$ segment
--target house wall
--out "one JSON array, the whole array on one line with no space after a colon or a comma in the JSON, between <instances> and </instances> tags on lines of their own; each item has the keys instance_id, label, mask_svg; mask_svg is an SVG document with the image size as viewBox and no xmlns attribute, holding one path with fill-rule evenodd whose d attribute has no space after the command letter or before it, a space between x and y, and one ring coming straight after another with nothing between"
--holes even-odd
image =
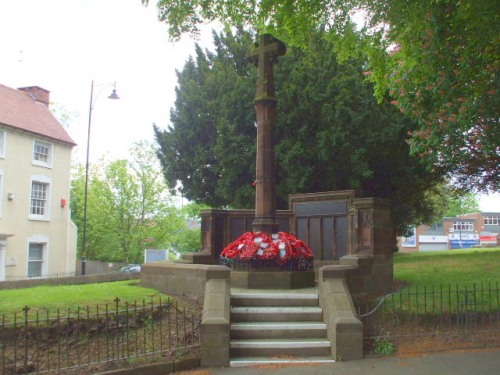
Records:
<instances>
[{"instance_id":1,"label":"house wall","mask_svg":"<svg viewBox=\"0 0 500 375\"><path fill-rule=\"evenodd\" d=\"M6 241L5 272L5 280L27 277L28 251L29 242L46 242L42 271L43 275L67 274L75 273L76 261L76 226L71 222L69 205L71 160L71 146L43 137L38 137L32 133L20 131L9 127L0 125L0 130L6 131L5 148L5 155L0 160L0 169L2 173L0 231L3 234L10 234ZM50 214L45 220L36 220L30 219L31 185L33 176L50 181L48 204ZM33 151L35 139L52 145L52 163L51 167L40 166L33 163ZM64 208L61 200L65 200Z\"/></svg>"}]
</instances>

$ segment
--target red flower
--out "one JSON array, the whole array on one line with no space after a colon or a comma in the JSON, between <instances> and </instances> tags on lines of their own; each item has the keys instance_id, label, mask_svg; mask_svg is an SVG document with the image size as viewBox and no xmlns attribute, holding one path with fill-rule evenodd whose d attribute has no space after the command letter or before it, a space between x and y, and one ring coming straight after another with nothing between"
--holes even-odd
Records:
<instances>
[{"instance_id":1,"label":"red flower","mask_svg":"<svg viewBox=\"0 0 500 375\"><path fill-rule=\"evenodd\" d=\"M247 232L241 236L236 240L225 247L220 256L226 258L252 259L275 260L279 263L284 264L293 259L299 259L303 258L309 260L313 259L313 253L309 246L289 233L281 232L271 235L267 233L257 232Z\"/></svg>"}]
</instances>

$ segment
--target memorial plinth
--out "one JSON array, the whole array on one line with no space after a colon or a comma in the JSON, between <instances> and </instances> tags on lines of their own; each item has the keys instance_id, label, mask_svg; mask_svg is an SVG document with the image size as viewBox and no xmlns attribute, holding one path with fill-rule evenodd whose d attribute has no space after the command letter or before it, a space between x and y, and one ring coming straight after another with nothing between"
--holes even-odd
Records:
<instances>
[{"instance_id":1,"label":"memorial plinth","mask_svg":"<svg viewBox=\"0 0 500 375\"><path fill-rule=\"evenodd\" d=\"M282 232L271 234L260 232L247 232L225 247L220 256L220 264L226 266L231 269L231 282L234 287L258 289L282 289L305 288L314 286L314 276L313 253L307 244L288 233Z\"/></svg>"}]
</instances>

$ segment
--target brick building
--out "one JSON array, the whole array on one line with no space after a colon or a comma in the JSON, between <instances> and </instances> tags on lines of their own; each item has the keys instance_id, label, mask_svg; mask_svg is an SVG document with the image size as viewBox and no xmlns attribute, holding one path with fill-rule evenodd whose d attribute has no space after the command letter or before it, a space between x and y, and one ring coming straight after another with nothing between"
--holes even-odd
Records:
<instances>
[{"instance_id":1,"label":"brick building","mask_svg":"<svg viewBox=\"0 0 500 375\"><path fill-rule=\"evenodd\" d=\"M466 214L455 217L449 217L443 218L440 222L430 226L426 225L420 225L414 229L414 235L409 237L403 237L398 239L398 247L401 252L412 252L421 251L444 250L462 248L495 246L500 245L500 212L478 212L476 213Z\"/></svg>"}]
</instances>

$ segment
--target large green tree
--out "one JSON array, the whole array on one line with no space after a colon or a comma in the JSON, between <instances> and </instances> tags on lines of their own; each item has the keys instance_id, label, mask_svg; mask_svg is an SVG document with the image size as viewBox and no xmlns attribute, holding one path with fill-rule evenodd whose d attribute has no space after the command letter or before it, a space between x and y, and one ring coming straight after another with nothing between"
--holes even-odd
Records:
<instances>
[{"instance_id":1,"label":"large green tree","mask_svg":"<svg viewBox=\"0 0 500 375\"><path fill-rule=\"evenodd\" d=\"M87 257L94 260L142 263L144 248L168 248L174 243L179 242L181 233L186 231L185 217L180 210L175 207L162 177L154 147L146 142L138 142L131 148L131 160L103 161L93 164L89 179L86 252ZM75 166L71 188L71 198L72 218L79 229L79 253L82 247L85 173L83 166Z\"/></svg>"},{"instance_id":2,"label":"large green tree","mask_svg":"<svg viewBox=\"0 0 500 375\"><path fill-rule=\"evenodd\" d=\"M278 103L276 130L276 155L278 163L278 207L285 208L289 193L311 192L341 189L355 189L363 195L390 199L393 203L393 210L400 233L409 223L429 221L433 210L427 203L428 192L440 179L440 175L426 170L419 162L418 157L410 155L405 136L415 124L390 104L387 98L379 105L372 94L373 86L364 79L363 60L353 59L339 65L331 43L318 32L310 38L308 51L291 47L275 68ZM159 154L165 176L171 188L178 187L187 199L217 207L252 208L254 204L254 190L251 185L255 177L255 115L253 105L256 75L255 68L247 63L245 57L246 51L254 36L240 29L234 34L230 32L214 33L214 48L212 52L196 49L196 56L188 60L178 75L177 99L171 113L171 126L166 130L155 128L156 138L160 147Z\"/></svg>"},{"instance_id":3,"label":"large green tree","mask_svg":"<svg viewBox=\"0 0 500 375\"><path fill-rule=\"evenodd\" d=\"M200 23L217 20L229 26L249 25L262 32L269 32L291 45L298 45L307 48L309 31L324 26L332 33L323 34L335 42L334 48L345 58L362 54L367 57L365 69L381 102L389 91L396 107L417 119L408 133L412 153L418 155L428 169L452 176L456 184L468 189L500 191L500 102L498 74L500 50L500 3L496 0L412 0L265 0L259 1L237 0L158 0L159 19L167 23L171 37L177 38L184 32L198 33ZM357 27L353 22L353 16L357 21Z\"/></svg>"}]
</instances>

